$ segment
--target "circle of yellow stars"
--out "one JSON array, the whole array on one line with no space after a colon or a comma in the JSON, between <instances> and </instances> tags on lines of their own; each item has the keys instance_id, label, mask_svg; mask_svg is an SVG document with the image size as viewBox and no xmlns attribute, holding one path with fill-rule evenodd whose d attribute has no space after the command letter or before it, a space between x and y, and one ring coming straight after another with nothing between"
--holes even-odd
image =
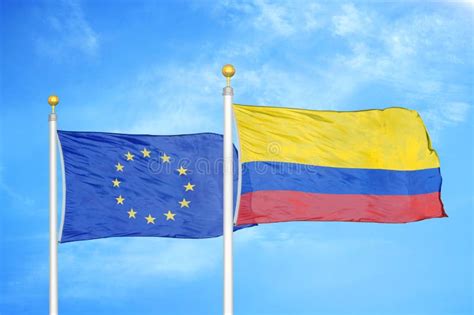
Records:
<instances>
[{"instance_id":1,"label":"circle of yellow stars","mask_svg":"<svg viewBox=\"0 0 474 315\"><path fill-rule=\"evenodd\" d=\"M124 173L126 162L134 162L135 156L132 152L128 151L124 154L125 164L120 163L120 161L115 164L115 169L117 174ZM177 201L181 208L190 208L191 201L183 197L181 201ZM151 158L152 151L148 150L146 147L140 151L142 159ZM176 171L178 176L188 176L188 169L181 165ZM176 213L172 213L169 209L166 213L163 213L167 221L175 221ZM134 208L130 208L127 212L129 219L136 219L138 212ZM170 156L163 152L159 157L163 163L171 163L171 156ZM183 192L194 191L196 185L191 183L189 180L186 185L183 185L185 191ZM147 224L154 224L157 219L149 213L149 214L143 218L145 219ZM115 199L117 205L124 205L126 198L119 194ZM114 188L119 188L122 182L116 177L112 180L112 184Z\"/></svg>"}]
</instances>

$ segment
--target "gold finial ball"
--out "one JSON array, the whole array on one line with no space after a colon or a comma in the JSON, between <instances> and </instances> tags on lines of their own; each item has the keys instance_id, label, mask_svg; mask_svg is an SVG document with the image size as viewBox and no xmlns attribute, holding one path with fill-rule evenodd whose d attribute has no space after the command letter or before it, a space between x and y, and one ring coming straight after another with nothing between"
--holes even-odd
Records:
<instances>
[{"instance_id":1,"label":"gold finial ball","mask_svg":"<svg viewBox=\"0 0 474 315\"><path fill-rule=\"evenodd\" d=\"M222 73L226 78L230 78L235 74L235 70L234 66L230 64L225 64L222 69Z\"/></svg>"},{"instance_id":2,"label":"gold finial ball","mask_svg":"<svg viewBox=\"0 0 474 315\"><path fill-rule=\"evenodd\" d=\"M52 95L48 97L48 101L49 105L54 107L55 106L59 103L59 97L55 95Z\"/></svg>"}]
</instances>

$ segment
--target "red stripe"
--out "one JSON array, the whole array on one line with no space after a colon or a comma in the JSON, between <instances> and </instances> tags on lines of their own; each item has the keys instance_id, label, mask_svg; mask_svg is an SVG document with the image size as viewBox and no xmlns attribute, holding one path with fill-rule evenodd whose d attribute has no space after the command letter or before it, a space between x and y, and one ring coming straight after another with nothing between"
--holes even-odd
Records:
<instances>
[{"instance_id":1,"label":"red stripe","mask_svg":"<svg viewBox=\"0 0 474 315\"><path fill-rule=\"evenodd\" d=\"M392 223L403 223L417 221L430 218L446 217L439 192L415 195L364 195L322 194L293 191L259 191L243 194L241 197L237 225L246 224L293 221L346 221Z\"/></svg>"}]
</instances>

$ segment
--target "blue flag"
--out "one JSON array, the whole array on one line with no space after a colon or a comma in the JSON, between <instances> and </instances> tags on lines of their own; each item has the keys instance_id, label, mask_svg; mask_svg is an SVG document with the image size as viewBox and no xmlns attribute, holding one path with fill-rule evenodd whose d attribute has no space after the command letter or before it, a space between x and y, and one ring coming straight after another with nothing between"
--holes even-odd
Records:
<instances>
[{"instance_id":1,"label":"blue flag","mask_svg":"<svg viewBox=\"0 0 474 315\"><path fill-rule=\"evenodd\" d=\"M60 243L82 240L123 236L152 236L182 238L208 238L222 235L223 215L223 175L222 166L223 136L210 133L170 136L132 135L107 133L58 131L64 166L66 195L62 221ZM234 170L234 196L236 191L238 175ZM234 148L234 160L237 161L237 153Z\"/></svg>"}]
</instances>

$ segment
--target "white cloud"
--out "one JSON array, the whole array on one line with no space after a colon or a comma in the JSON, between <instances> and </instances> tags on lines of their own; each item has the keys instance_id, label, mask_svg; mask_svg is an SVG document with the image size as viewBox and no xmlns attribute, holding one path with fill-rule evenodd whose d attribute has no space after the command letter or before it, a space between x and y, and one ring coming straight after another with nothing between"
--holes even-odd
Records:
<instances>
[{"instance_id":1,"label":"white cloud","mask_svg":"<svg viewBox=\"0 0 474 315\"><path fill-rule=\"evenodd\" d=\"M351 53L341 53L336 57L333 69L339 69L342 73L349 74L354 88L351 92L355 92L361 87L377 84L383 84L399 95L398 99L405 99L406 103L399 105L411 107L420 111L432 134L436 139L442 129L464 122L471 107L464 101L454 101L462 94L467 101L469 87L445 78L458 70L459 63L472 67L472 61L469 61L469 52L473 49L465 39L469 36L462 24L462 19L454 20L446 15L431 12L406 14L397 19L388 21L382 16L347 4L344 8L345 15L337 15L333 18L334 24L334 32L339 35L348 35L344 37ZM378 28L368 26L369 21ZM345 76L340 74L335 77Z\"/></svg>"},{"instance_id":2,"label":"white cloud","mask_svg":"<svg viewBox=\"0 0 474 315\"><path fill-rule=\"evenodd\" d=\"M468 112L469 112L470 106L469 104L462 102L452 102L447 104L446 103L445 112L446 118L450 121L455 123L462 122L466 121Z\"/></svg>"},{"instance_id":3,"label":"white cloud","mask_svg":"<svg viewBox=\"0 0 474 315\"><path fill-rule=\"evenodd\" d=\"M225 15L236 25L242 15L244 15L246 20L242 27L252 26L257 29L264 32L270 37L277 36L287 37L301 33L310 32L321 27L321 20L320 5L311 1L297 0L289 2L279 1L257 0L250 0L246 1L228 1L220 2L215 12Z\"/></svg>"},{"instance_id":4,"label":"white cloud","mask_svg":"<svg viewBox=\"0 0 474 315\"><path fill-rule=\"evenodd\" d=\"M310 248L316 252L332 252L345 251L352 248L357 249L364 247L366 248L374 246L390 244L389 241L381 239L376 240L358 239L328 239L324 237L320 237L318 233L311 233L309 236L306 232L314 224L319 223L305 223L301 226L297 223L285 223L263 224L259 225L258 228L251 228L240 231L234 234L234 242L237 247L241 247L249 246L252 248L257 248L271 251L284 249L289 251L293 250L296 246L302 248ZM303 246L300 244L307 244L307 246Z\"/></svg>"},{"instance_id":5,"label":"white cloud","mask_svg":"<svg viewBox=\"0 0 474 315\"><path fill-rule=\"evenodd\" d=\"M145 283L156 283L160 281L177 282L175 281L186 282L193 281L217 267L222 256L221 243L218 239L196 240L156 238L116 238L114 239L98 240L63 244L59 245L59 272L62 288L62 294L67 297L78 298L90 298L96 292L102 296L112 296L125 295L132 290L141 286ZM109 280L113 278L113 284ZM78 286L82 290L77 290Z\"/></svg>"},{"instance_id":6,"label":"white cloud","mask_svg":"<svg viewBox=\"0 0 474 315\"><path fill-rule=\"evenodd\" d=\"M137 122L128 128L129 132L142 133L169 134L171 129L174 134L219 130L222 123L214 118L221 112L221 99L220 94L225 81L217 70L221 67L216 64L187 64L181 65L156 66L141 73L127 97L137 116Z\"/></svg>"},{"instance_id":7,"label":"white cloud","mask_svg":"<svg viewBox=\"0 0 474 315\"><path fill-rule=\"evenodd\" d=\"M412 10L395 18L387 16L364 5L346 4L341 5L324 3L311 8L312 1L284 2L268 2L260 0L242 2L226 1L217 11L220 19L225 21L228 16L233 17L227 27L248 31L252 35L241 40L232 39L232 49L221 49L222 54L234 60L245 59L238 70L239 82L244 82L238 91L246 91L245 96L236 92L236 100L249 99L253 102L313 108L339 108L362 89L373 84L382 84L398 95L398 99L408 99L408 104L400 104L422 110L424 104L449 103L456 94L445 92L449 89L464 89L463 95L467 87L447 82L444 77L452 70L445 66L452 64L468 63L467 52L473 49L465 39L470 36L462 19L453 20L451 16L442 12ZM286 40L291 40L293 47L327 39L327 34L336 34L332 39L340 49L334 49L331 55L325 56L323 41L320 48L315 45L317 60L286 49ZM268 51L277 50L280 57L289 64L275 63ZM305 29L308 19L302 18L306 13L317 26ZM381 105L392 106L393 102Z\"/></svg>"},{"instance_id":8,"label":"white cloud","mask_svg":"<svg viewBox=\"0 0 474 315\"><path fill-rule=\"evenodd\" d=\"M470 103L466 98L468 86L445 78L456 73L459 64L473 65L466 56L472 50L465 39L467 35L463 22L454 20L442 12L425 12L414 10L395 18L389 18L362 5L346 4L342 5L318 4L309 1L285 2L272 2L261 0L224 1L216 5L208 3L205 11L213 10L215 19L224 23L232 38L227 45L209 43L186 63L167 60L166 64L156 63L138 72L127 74L127 80L113 92L112 102L120 102L121 116L137 123L116 124L116 131L124 132L165 134L222 130L222 102L221 93L224 81L219 72L221 65L231 61L238 67L234 84L236 102L327 109L346 109L355 96L367 87L383 85L400 103L387 99L380 106L407 106L428 113L446 108L446 103ZM436 125L439 130L461 122L459 112L468 114L470 106L454 106L460 110L449 114L436 115ZM101 121L85 114L102 116L110 110L102 99L98 103L80 107L82 115L89 121ZM328 52L323 49L328 36L335 48ZM249 36L231 36L243 32ZM306 50L298 51L300 43Z\"/></svg>"},{"instance_id":9,"label":"white cloud","mask_svg":"<svg viewBox=\"0 0 474 315\"><path fill-rule=\"evenodd\" d=\"M7 196L11 199L16 203L18 203L25 207L30 207L34 205L35 201L31 198L25 194L18 193L18 192L11 188L11 186L6 183L0 178L0 190Z\"/></svg>"},{"instance_id":10,"label":"white cloud","mask_svg":"<svg viewBox=\"0 0 474 315\"><path fill-rule=\"evenodd\" d=\"M259 11L259 13L254 21L255 26L261 29L263 29L267 27L274 30L279 34L284 36L291 35L295 30L293 26L288 19L287 12L284 7L276 4L267 3L267 2L263 0L259 0L255 2Z\"/></svg>"},{"instance_id":11,"label":"white cloud","mask_svg":"<svg viewBox=\"0 0 474 315\"><path fill-rule=\"evenodd\" d=\"M444 103L431 104L428 108L421 110L421 115L428 127L431 138L436 140L439 136L441 131L445 128L461 123L467 120L471 106L464 102L448 102Z\"/></svg>"},{"instance_id":12,"label":"white cloud","mask_svg":"<svg viewBox=\"0 0 474 315\"><path fill-rule=\"evenodd\" d=\"M99 37L87 20L85 16L82 8L78 1L74 0L62 0L57 5L49 7L46 13L46 19L45 23L49 26L49 30L48 34L40 35L36 42L36 47L39 53L61 60L69 57L73 54L79 52L88 56L93 56L97 54L99 47Z\"/></svg>"},{"instance_id":13,"label":"white cloud","mask_svg":"<svg viewBox=\"0 0 474 315\"><path fill-rule=\"evenodd\" d=\"M130 291L138 290L144 286L151 286L164 282L169 286L196 281L214 271L222 264L222 243L220 238L196 240L144 237L124 237L58 244L58 259L60 296L69 299L119 298L129 296ZM24 293L25 288L34 288L40 283L48 283L48 261L30 254L28 260L22 261L16 266L15 277L8 278L3 285L2 289L11 299L7 302L15 304L23 303L25 298ZM38 234L30 237L6 239L6 242L43 241L47 244L48 234Z\"/></svg>"},{"instance_id":14,"label":"white cloud","mask_svg":"<svg viewBox=\"0 0 474 315\"><path fill-rule=\"evenodd\" d=\"M309 72L314 71L316 77L309 79L307 72L301 73L290 73L287 68L282 68L277 65L268 64L264 64L251 70L244 70L235 86L239 94L236 98L236 102L243 102L244 104L267 105L293 107L300 107L316 109L335 109L341 102L352 87L349 83L346 84L342 82L346 78L341 76L324 81L325 73L317 74L317 70L308 65L306 70Z\"/></svg>"},{"instance_id":15,"label":"white cloud","mask_svg":"<svg viewBox=\"0 0 474 315\"><path fill-rule=\"evenodd\" d=\"M366 32L370 28L371 20L370 16L368 14L360 12L353 4L344 4L342 7L342 14L337 14L332 17L332 21L334 25L334 32L336 35L343 36L350 35L356 33L362 33Z\"/></svg>"},{"instance_id":16,"label":"white cloud","mask_svg":"<svg viewBox=\"0 0 474 315\"><path fill-rule=\"evenodd\" d=\"M35 200L34 200L25 193L21 193L12 188L12 185L10 185L6 182L5 181L4 176L3 174L4 170L3 166L0 166L0 191L6 196L14 203L21 205L21 208L30 208L35 204Z\"/></svg>"},{"instance_id":17,"label":"white cloud","mask_svg":"<svg viewBox=\"0 0 474 315\"><path fill-rule=\"evenodd\" d=\"M219 132L222 127L222 122L219 118L222 110L222 89L226 83L220 72L221 64L200 63L193 60L188 62L162 64L156 63L138 71L127 73L126 78L122 83L111 89L109 93L102 93L96 97L88 99L88 103L84 104L80 101L62 110L63 123L74 118L74 129L80 129L82 124L89 129L101 131L144 134L176 134L195 133L208 131ZM105 125L104 117L111 117Z\"/></svg>"}]
</instances>

